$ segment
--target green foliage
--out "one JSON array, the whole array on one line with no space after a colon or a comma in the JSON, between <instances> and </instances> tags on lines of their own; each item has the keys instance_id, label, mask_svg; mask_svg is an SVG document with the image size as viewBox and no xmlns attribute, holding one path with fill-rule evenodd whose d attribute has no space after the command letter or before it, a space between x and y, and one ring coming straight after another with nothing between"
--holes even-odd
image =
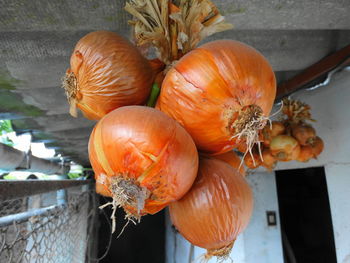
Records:
<instances>
[{"instance_id":1,"label":"green foliage","mask_svg":"<svg viewBox=\"0 0 350 263\"><path fill-rule=\"evenodd\" d=\"M13 132L13 130L12 125L10 120L0 120L0 142L7 145L12 146L13 146L13 142L11 139L10 140L6 134L12 132Z\"/></svg>"},{"instance_id":2,"label":"green foliage","mask_svg":"<svg viewBox=\"0 0 350 263\"><path fill-rule=\"evenodd\" d=\"M1 135L5 133L13 132L13 130L12 125L10 120L0 120L0 133Z\"/></svg>"},{"instance_id":3,"label":"green foliage","mask_svg":"<svg viewBox=\"0 0 350 263\"><path fill-rule=\"evenodd\" d=\"M8 174L4 176L4 179L7 180L14 180L18 179L17 176L9 174Z\"/></svg>"},{"instance_id":4,"label":"green foliage","mask_svg":"<svg viewBox=\"0 0 350 263\"><path fill-rule=\"evenodd\" d=\"M76 179L82 177L82 173L68 173L68 178L71 179Z\"/></svg>"}]
</instances>

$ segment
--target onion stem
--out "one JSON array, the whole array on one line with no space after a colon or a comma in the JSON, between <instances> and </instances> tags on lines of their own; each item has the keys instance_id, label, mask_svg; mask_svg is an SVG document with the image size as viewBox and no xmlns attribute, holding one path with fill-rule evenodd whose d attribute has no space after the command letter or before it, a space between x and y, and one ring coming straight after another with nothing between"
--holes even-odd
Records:
<instances>
[{"instance_id":1,"label":"onion stem","mask_svg":"<svg viewBox=\"0 0 350 263\"><path fill-rule=\"evenodd\" d=\"M151 90L151 93L148 100L146 105L150 107L155 107L156 102L160 92L160 89L157 83L154 83Z\"/></svg>"}]
</instances>

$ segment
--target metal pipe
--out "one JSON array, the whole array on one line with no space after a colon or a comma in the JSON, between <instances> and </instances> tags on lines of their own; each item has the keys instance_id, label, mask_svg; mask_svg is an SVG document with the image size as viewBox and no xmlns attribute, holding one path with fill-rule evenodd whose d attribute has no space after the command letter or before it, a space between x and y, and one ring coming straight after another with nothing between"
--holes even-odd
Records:
<instances>
[{"instance_id":1,"label":"metal pipe","mask_svg":"<svg viewBox=\"0 0 350 263\"><path fill-rule=\"evenodd\" d=\"M0 204L2 201L16 199L25 197L44 193L52 191L56 191L62 189L90 184L93 182L90 180L22 180L24 181L10 180L8 181L0 180ZM60 196L61 199L65 197Z\"/></svg>"},{"instance_id":2,"label":"metal pipe","mask_svg":"<svg viewBox=\"0 0 350 263\"><path fill-rule=\"evenodd\" d=\"M0 217L0 228L3 227L8 226L14 223L14 222L18 223L26 221L32 217L36 216L40 216L45 214L48 213L53 212L64 209L67 205L55 205L47 207L35 209L24 212L19 213L6 216L2 217Z\"/></svg>"},{"instance_id":3,"label":"metal pipe","mask_svg":"<svg viewBox=\"0 0 350 263\"><path fill-rule=\"evenodd\" d=\"M11 171L18 170L24 170L32 172L39 172L47 174L64 174L68 171L69 167L52 161L43 159L33 156L30 152L27 154L14 148L1 143L0 144L0 169L5 170Z\"/></svg>"}]
</instances>

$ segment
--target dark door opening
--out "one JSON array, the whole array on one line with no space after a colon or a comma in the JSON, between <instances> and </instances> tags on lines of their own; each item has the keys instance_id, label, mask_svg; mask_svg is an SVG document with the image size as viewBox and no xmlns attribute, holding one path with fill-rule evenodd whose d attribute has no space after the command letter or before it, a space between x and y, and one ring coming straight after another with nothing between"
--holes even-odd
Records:
<instances>
[{"instance_id":1,"label":"dark door opening","mask_svg":"<svg viewBox=\"0 0 350 263\"><path fill-rule=\"evenodd\" d=\"M118 209L116 215L116 230L112 237L112 242L107 254L99 263L114 263L118 262L129 263L143 263L147 262L158 263L165 263L165 215L164 210L152 215L143 216L140 223L136 225L130 222L118 239L117 237L126 222L124 218L125 215L123 209ZM111 221L110 217L112 210L109 206L104 209L105 214L101 211L99 218L99 229L98 252L98 256L101 258L106 251L110 238L110 233L111 229L108 221ZM100 196L100 203L103 204L109 201L105 198Z\"/></svg>"},{"instance_id":2,"label":"dark door opening","mask_svg":"<svg viewBox=\"0 0 350 263\"><path fill-rule=\"evenodd\" d=\"M276 173L276 178L280 217L285 263L336 263L336 257L333 230L331 214L324 168L314 168L278 171Z\"/></svg>"}]
</instances>

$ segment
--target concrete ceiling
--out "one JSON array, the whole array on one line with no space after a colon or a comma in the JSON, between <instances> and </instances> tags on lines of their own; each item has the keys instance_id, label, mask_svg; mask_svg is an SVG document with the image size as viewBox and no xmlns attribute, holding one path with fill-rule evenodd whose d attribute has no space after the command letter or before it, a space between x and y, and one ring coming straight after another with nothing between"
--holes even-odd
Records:
<instances>
[{"instance_id":1,"label":"concrete ceiling","mask_svg":"<svg viewBox=\"0 0 350 263\"><path fill-rule=\"evenodd\" d=\"M69 58L76 42L88 32L96 30L111 30L128 37L130 33L127 21L130 17L123 9L126 1L118 0L59 0L55 1L39 0L0 0L0 119L13 119L14 126L18 132L32 130L35 141L45 141L48 147L53 147L64 156L89 167L87 148L87 142L94 123L81 117L74 119L68 113L68 105L63 91L60 87L61 78L69 64ZM336 50L350 44L350 7L349 0L310 0L306 1L296 0L270 0L266 1L256 0L216 0L215 2L230 23L234 23L235 29L227 32L217 34L208 40L228 38L239 40L251 45L264 54L271 63L276 73L279 82L287 79Z\"/></svg>"}]
</instances>

